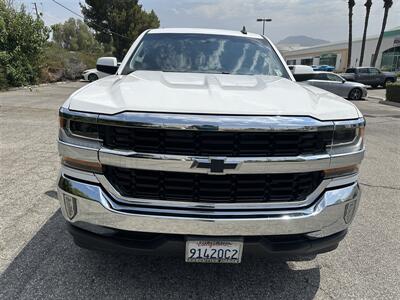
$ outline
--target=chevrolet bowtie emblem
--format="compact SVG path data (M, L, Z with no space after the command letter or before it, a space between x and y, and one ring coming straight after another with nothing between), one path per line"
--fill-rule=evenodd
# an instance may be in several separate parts
M212 158L214 159L202 160L204 159L196 159L192 167L205 169L209 169L211 174L212 173L224 173L224 170L229 169L234 169L237 167L237 163L227 163L226 164L225 159Z

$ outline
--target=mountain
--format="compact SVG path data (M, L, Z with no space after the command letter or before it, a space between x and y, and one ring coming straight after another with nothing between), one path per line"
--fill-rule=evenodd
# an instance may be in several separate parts
M329 43L329 41L321 39L312 38L307 36L301 35L297 36L289 36L282 40L277 43L279 45L291 45L301 47L308 47L323 44Z

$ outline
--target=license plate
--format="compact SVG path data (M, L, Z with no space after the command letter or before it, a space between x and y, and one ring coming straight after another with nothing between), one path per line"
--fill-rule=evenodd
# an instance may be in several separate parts
M241 261L243 246L243 242L240 240L206 239L188 239L186 242L186 251L185 258L186 262L207 263L240 263Z

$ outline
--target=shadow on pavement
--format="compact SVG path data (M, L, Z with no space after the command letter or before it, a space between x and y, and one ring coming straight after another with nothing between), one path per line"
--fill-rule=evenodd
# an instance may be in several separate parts
M62 298L74 299L79 298L174 298L250 298L313 299L320 284L320 272L318 268L303 270L292 270L285 262L270 262L260 259L247 259L239 265L225 265L187 264L179 258L115 255L107 253L92 252L78 248L73 244L72 239L65 230L64 221L59 210L33 238L0 277L0 299L31 298L47 299Z
M50 191L46 191L45 194L50 197L55 199L58 200L57 193L57 191L53 190L48 190Z

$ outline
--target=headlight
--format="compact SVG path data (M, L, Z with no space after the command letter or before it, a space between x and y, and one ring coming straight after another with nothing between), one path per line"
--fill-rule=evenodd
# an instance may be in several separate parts
M97 114L92 114L76 112L73 112L66 109L62 108L59 113L60 127L60 140L65 141L66 137L74 139L71 143L81 145L93 141L100 142L97 121Z
M85 122L69 119L63 118L65 117L60 117L60 128L64 134L72 138L88 140L99 141L98 127L95 120L93 120L93 123L89 122ZM60 136L60 139L63 140L62 136ZM78 145L80 143L77 141Z
M67 123L67 127L72 135L74 135L83 138L93 139L98 140L98 129L97 124L91 123L82 122L78 121L70 120Z
M92 114L70 111L64 108L61 108L59 114L59 121L60 125L59 136L60 143L59 148L60 155L62 156L62 163L66 166L81 170L98 173L102 173L102 166L98 160L97 152L100 148L101 144L101 139L99 139L99 135L97 123L98 114Z
M340 121L334 122L335 126L332 144L330 151L330 154L340 154L356 152L364 149L364 144L365 121L362 117L360 119L347 121Z

